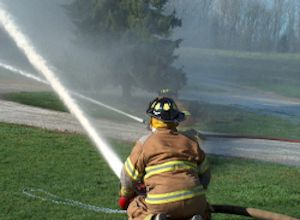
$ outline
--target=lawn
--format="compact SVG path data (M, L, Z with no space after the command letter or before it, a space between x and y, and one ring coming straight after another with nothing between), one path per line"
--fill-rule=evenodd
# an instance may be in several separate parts
M225 133L231 133L243 135L249 135L260 136L273 137L295 139L300 139L300 128L299 123L290 121L283 118L278 117L262 113L255 112L233 106L228 106L213 104L203 103L199 103L194 106L192 105L190 109L197 108L196 113L193 114L197 121L190 127L205 131L209 131Z
M17 102L22 104L34 106L53 110L66 112L67 110L63 103L60 100L56 94L52 92L18 92L16 93L12 93L4 94L3 97L4 99Z
M118 180L113 174L86 137L78 134L53 132L36 128L0 123L0 219L127 219L123 214L104 214L65 205L61 205L28 197L21 192L24 187L39 188L60 196L96 206L117 209L118 192L119 184ZM291 215L300 218L300 168L247 160L210 156L209 160L211 164L213 175L212 181L207 195L211 204L232 204L259 208ZM124 161L130 151L132 144L113 140L108 141ZM230 217L224 215L215 215L215 220L228 219ZM246 219L242 217L231 218L231 219Z
M180 48L177 52L179 55L179 65L185 66L185 70L188 74L214 77L217 79L229 82L241 86L249 86L257 89L275 93L281 95L299 98L300 94L299 83L300 85L300 54L274 53L241 52L237 51L214 50L195 48ZM190 87L197 87L197 84L191 84ZM199 88L203 90L208 88Z

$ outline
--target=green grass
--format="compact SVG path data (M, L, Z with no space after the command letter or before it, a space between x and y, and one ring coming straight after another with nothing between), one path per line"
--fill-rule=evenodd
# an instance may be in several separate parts
M54 92L16 92L14 93L10 93L2 95L4 100L12 101L27 105L34 106L47 109L65 112L69 111L67 109ZM89 115L93 117L107 119L120 122L132 122L132 120L115 112L96 105L87 101L80 99L76 99L83 110ZM123 110L124 106L117 106L119 108Z
M19 92L15 93L9 93L4 95L4 99L12 101L19 102L19 103L29 105L53 110L66 112L67 110L63 103L62 103L58 97L58 96L51 92Z
M117 179L109 169L105 162L99 156L95 149L84 136L73 134L49 132L44 130L12 125L0 124L0 175L1 181L0 190L0 219L106 219L125 219L121 217L98 214L90 211L64 206L60 206L46 202L28 198L20 192L25 187L42 188L58 195L94 205L116 208L118 189L119 185ZM118 142L114 142L114 147L123 148Z
M190 106L191 111L195 113L191 115L197 119L197 121L191 127L201 130L207 131L227 133L232 133L244 135L253 135L273 137L277 137L295 139L300 139L300 128L299 123L294 123L288 120L270 115L264 114L260 114L243 109L237 108L233 106L228 106L218 105L203 103L195 103Z
M183 47L177 50L178 54L182 51L197 51L203 55L210 56L229 57L236 58L253 59L258 60L256 59L263 60L272 60L276 61L281 60L292 60L299 61L300 57L300 54L294 53L274 53L270 52L270 53L257 52L237 51L226 50L214 49L207 49L195 48Z
M237 204L243 206L253 207L291 215L296 217L300 217L300 212L299 208L300 200L300 177L300 169L266 163L262 163L249 160L242 160L229 158L213 157L210 159L213 170L213 177L211 186L208 193L208 198L211 204ZM218 215L218 218L213 219L230 219L222 215Z
M241 86L250 86L262 90L290 97L300 97L300 91L299 87L300 79L300 54L258 53L232 51L220 50L212 50L196 48L180 48L177 53L180 54L180 63L185 66L186 73L204 73L208 75L216 76L220 79L233 79L229 81L237 84Z
M59 196L102 207L117 208L119 182L85 136L74 134L53 132L35 128L0 123L0 219L126 219L126 216L97 213L83 209L56 204L27 197L22 192L23 187L41 188ZM274 211L299 217L300 191L300 172L299 168L254 161L219 157L209 157L213 174L212 182L207 195L210 202L249 206ZM124 161L130 151L132 144L115 141L109 141ZM215 215L215 219L219 220L230 218L222 215ZM246 219L241 217L231 218L232 219Z

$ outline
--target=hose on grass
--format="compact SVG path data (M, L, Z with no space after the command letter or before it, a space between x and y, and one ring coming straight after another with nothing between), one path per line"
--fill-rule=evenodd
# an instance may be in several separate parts
M210 205L210 209L211 213L216 213L231 214L250 217L257 219L270 220L299 220L299 219L285 215L273 212L263 210L254 208L249 208L236 206L228 205Z
M98 212L110 214L124 214L127 212L123 210L121 210L108 208L102 207L98 207L94 205L86 204L74 200L68 199L66 199L59 196L53 194L42 189L24 188L22 191L22 193L29 197L42 200L43 201L48 201L54 203L58 205L66 205L76 207L96 212Z
M22 193L29 197L42 200L43 201L48 201L54 203L58 205L65 205L82 208L87 210L109 214L126 214L126 211L122 210L108 208L95 206L96 205L85 204L74 200L62 198L62 197L55 195L42 189L24 188L22 191ZM251 217L256 219L275 220L299 220L299 219L284 215L259 209L242 207L229 205L215 205L210 205L210 210L212 214L217 213L230 214Z

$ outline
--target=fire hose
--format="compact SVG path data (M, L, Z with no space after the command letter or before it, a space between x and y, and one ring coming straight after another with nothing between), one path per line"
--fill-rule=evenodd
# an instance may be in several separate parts
M126 214L126 211L121 210L102 207L94 206L96 205L85 204L78 201L63 198L41 189L25 188L21 191L27 196L35 199L39 199L43 201L48 201L54 203L58 205L64 205L81 208L87 210L109 214ZM250 208L228 205L217 205L213 204L209 206L209 208L211 213L214 214L221 213L226 214L230 214L242 216L251 217L255 219L272 220L299 220L299 219L292 217L272 212L254 208Z
M263 210L254 208L249 208L236 206L228 205L216 205L212 204L214 205L210 205L210 212L213 213L233 214L236 215L251 217L256 219L271 220L298 220L300 219L296 218L281 214L273 212Z

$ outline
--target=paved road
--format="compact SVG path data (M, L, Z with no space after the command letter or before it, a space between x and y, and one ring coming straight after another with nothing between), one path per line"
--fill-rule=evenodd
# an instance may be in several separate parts
M255 159L289 165L300 166L300 143L292 143L279 141L269 140L254 139L238 138L218 138L214 137L212 138L208 138L204 143L204 148L207 153L228 156L240 157L244 158Z
M221 155L238 157L256 159L291 165L300 167L300 143L293 143L278 141L240 138L208 137L203 143L203 148L207 153ZM53 111L6 101L0 100L0 121L19 124L24 124L53 130L85 133L74 117L67 113ZM133 122L125 124L104 120L93 120L94 123L97 130L101 132L102 136L109 138L110 137L130 141L135 141L141 136L147 133L144 125Z
M84 133L84 131L81 126L77 121L71 114L63 112L59 112L35 107L33 107L12 102L0 100L0 121L5 122L11 123L22 124L53 130L62 131ZM92 121L98 131L106 137L114 138L131 141L135 140L146 132L145 126L134 122L125 124L110 121L106 120L98 120L99 119Z

